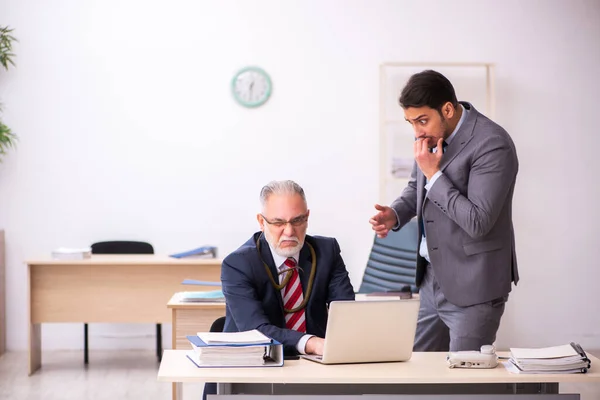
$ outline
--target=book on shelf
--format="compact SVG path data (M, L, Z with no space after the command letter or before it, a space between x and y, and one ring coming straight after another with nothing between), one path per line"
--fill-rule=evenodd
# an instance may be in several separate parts
M524 374L553 374L576 373L586 373L591 366L591 362L582 347L576 343L571 342L570 344L540 348L510 348L511 354L509 360L504 364L510 372Z
M198 367L260 367L283 366L283 347L280 343L265 336L257 330L242 332L200 332L195 336L187 336L193 349L185 355Z

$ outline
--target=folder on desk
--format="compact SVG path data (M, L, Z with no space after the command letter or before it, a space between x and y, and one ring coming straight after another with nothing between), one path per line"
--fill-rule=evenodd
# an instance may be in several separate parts
M571 343L563 345L541 348L511 348L511 357L505 365L509 372L524 374L553 373L586 373L591 366L591 362L580 345L575 343Z
M201 246L203 247L196 248L191 250L173 254L170 255L170 257L177 258L216 258L217 252L217 248L214 246Z
M206 303L221 302L225 302L225 298L222 290L215 290L211 291L191 291L179 292L179 301L187 303Z
M223 285L220 281L216 282L212 281L203 281L191 279L184 279L181 284L185 285L189 285L210 286L215 286L219 287Z
M187 358L191 361L199 368L216 368L239 367L272 367L283 366L284 359L283 352L283 345L276 341L270 339L266 342L257 344L253 343L248 344L242 343L206 344L200 337L191 335L186 337L190 342L193 350L186 353Z

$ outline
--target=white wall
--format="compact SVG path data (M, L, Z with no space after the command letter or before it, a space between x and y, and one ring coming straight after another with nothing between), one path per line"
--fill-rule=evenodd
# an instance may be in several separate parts
M17 68L0 73L0 97L5 105L4 121L19 135L19 147L0 164L0 226L6 230L7 252L8 349L27 348L26 259L47 255L54 246L85 246L96 240L128 238L152 241L158 253L169 253L204 244L218 245L222 256L233 250L255 231L259 188L270 179L295 179L305 187L311 210L310 233L337 236L356 289L359 285L373 237L368 222L378 195L378 65L387 61L493 62L497 64L497 120L512 134L518 149L521 166L515 198L515 224L522 281L511 296L498 339L500 346L543 345L575 340L588 347L600 348L600 315L594 293L599 281L599 230L597 153L600 46L600 2L591 0L553 1L316 1L66 1L43 2L7 0L0 3L0 24L15 27ZM274 95L264 107L249 111L234 104L228 89L235 70L254 63L268 70L274 82ZM151 334L151 326L92 326L93 347L152 347L152 339L101 339L100 334L119 336ZM81 324L58 324L43 328L44 348L81 348ZM165 344L170 343L169 331L165 329Z

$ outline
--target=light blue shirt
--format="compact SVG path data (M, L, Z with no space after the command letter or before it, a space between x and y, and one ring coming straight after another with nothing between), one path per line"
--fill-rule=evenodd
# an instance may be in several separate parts
M277 267L279 272L285 271L288 267L284 263L288 257L283 257L277 254L271 246L270 243L269 245L274 262ZM306 334L297 342L296 348L300 354L307 354L305 349L307 341L315 335ZM287 274L283 273L278 275L279 280L280 285ZM291 256L295 261L299 260L299 252ZM282 300L284 297L284 288L282 288L281 292Z
M465 109L463 105L459 103L462 109L462 114L457 125L454 130L449 137L445 140L448 146L449 146L465 119L469 111ZM419 249L419 254L423 257L429 262L430 261L427 244L427 240L425 235L423 235ZM424 187L426 191L430 190L437 180L443 173L441 171L437 171L433 176L430 181L426 183ZM432 150L437 153L437 147ZM423 228L425 229L425 224L423 224Z

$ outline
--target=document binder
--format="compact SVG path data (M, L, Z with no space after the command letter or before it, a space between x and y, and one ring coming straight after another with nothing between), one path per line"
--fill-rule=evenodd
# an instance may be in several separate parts
M181 284L185 285L189 285L210 286L214 286L218 287L222 286L222 284L219 280L218 282L212 281L203 281L191 279L184 279Z
M581 346L582 345L576 344L578 343L571 342L570 344L573 348L582 358L582 360L587 361L585 362L591 363L590 359L587 356L587 355Z
M270 367L277 367L283 366L284 360L283 345L275 340L262 344L237 344L207 345L197 336L186 336L194 349L186 353L187 358L198 368L223 368ZM208 350L210 352L208 356L204 356L203 352Z
M198 248L191 250L173 254L169 257L178 258L215 258L217 253L217 248L214 246L203 246Z
M225 302L225 299L222 290L216 290L212 291L200 291L192 292L188 291L184 292L179 292L179 301L187 303L200 303Z
M591 366L591 361L587 356L580 345L572 342L565 345L542 348L511 348L511 356L505 365L509 372L518 373L528 373L533 374L546 373L550 374L555 373L586 373Z

